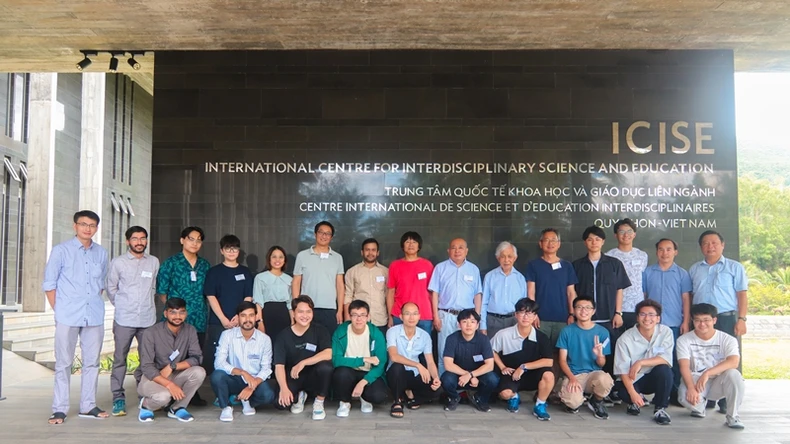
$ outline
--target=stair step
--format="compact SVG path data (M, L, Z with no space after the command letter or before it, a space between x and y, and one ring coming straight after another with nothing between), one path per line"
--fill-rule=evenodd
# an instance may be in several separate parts
M55 324L54 320L23 324L16 324L4 327L3 336L4 340L15 339L24 339L35 336L46 334L54 337L55 328ZM105 329L112 330L113 322L113 318L109 318L105 317L104 323Z
M18 355L35 362L41 363L45 361L55 361L55 354L54 345L52 346L44 346L34 347L24 350L13 351ZM103 356L114 353L114 341L112 337L105 336L101 351L101 355ZM79 343L75 351L75 357L81 357L81 349L80 351Z

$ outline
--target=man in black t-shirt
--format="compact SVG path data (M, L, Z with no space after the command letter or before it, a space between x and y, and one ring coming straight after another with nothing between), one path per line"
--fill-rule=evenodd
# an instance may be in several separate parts
M454 411L460 401L458 389L477 389L476 393L469 396L470 402L479 410L483 412L490 411L489 400L498 383L498 376L493 372L494 366L494 359L490 341L487 337L478 331L480 316L474 309L464 309L457 316L458 323L460 330L453 333L446 340L443 355L445 371L440 378L443 388L449 397L444 410Z
M536 401L532 414L540 420L551 420L546 408L546 402L556 380L552 372L553 358L553 347L548 336L532 326L538 314L539 303L524 297L515 304L516 325L499 331L490 342L494 353L494 361L501 374L498 390L501 399L508 401L507 410L514 413L519 410L520 399L518 390L537 390Z
M321 420L325 418L324 400L328 394L333 371L331 341L331 336L321 324L312 324L314 304L309 296L301 295L291 301L294 314L294 325L279 334L274 345L273 363L275 367L275 375L279 388L278 404L285 408L290 407L291 412L297 414L303 411L308 391L315 395L312 416L313 420Z

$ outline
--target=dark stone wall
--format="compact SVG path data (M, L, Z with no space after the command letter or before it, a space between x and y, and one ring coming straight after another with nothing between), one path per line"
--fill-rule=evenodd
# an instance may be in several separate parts
M218 260L218 237L231 232L240 236L250 267L260 270L267 247L279 243L292 255L311 244L313 224L326 217L338 230L332 246L344 254L347 268L359 260L359 241L371 235L382 241L382 262L386 264L399 255L399 236L407 230L418 230L425 240L423 255L437 262L446 258L447 243L457 235L469 240L470 257L484 272L497 265L492 253L498 241L509 240L520 246L518 268L536 256L540 230L549 226L560 229L564 240L560 255L571 260L585 253L580 237L585 227L598 222L609 234L604 250L617 246L609 220L629 217L643 220L648 226L639 230L635 244L654 258L654 242L668 236L680 243L679 264L686 266L701 257L695 241L703 229L679 220L714 222L727 240L726 256L738 257L736 158L735 153L733 58L732 51L407 51L315 51L157 52L153 128L152 251L163 258L179 250L179 230L186 225L198 224L208 231L203 254L214 263ZM444 162L517 163L521 162L622 164L705 164L712 169L699 173L645 173L635 172L555 174L283 174L206 172L206 162L312 162ZM411 200L416 202L623 203L708 203L715 211L647 212L560 211L550 212L371 212L299 211L301 202L367 201L394 202ZM613 196L446 198L396 198L385 196L385 186L469 188L479 184L484 187L584 187L588 190L609 186L646 190L656 186L715 189L715 196L697 197ZM670 131L675 121L687 121L691 148L686 154L672 154L671 146L683 145ZM714 127L701 130L712 138L702 146L715 149L715 155L695 154L695 123L711 122ZM651 128L634 130L634 145L654 147L649 154L637 154L628 148L625 131L636 121L649 121ZM666 122L666 155L659 152L661 122ZM613 154L613 122L619 123L619 154Z

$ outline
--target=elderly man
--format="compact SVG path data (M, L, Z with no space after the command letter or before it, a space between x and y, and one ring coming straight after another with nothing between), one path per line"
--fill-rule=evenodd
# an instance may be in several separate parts
M439 356L444 356L445 343L449 335L459 330L457 318L461 311L467 309L474 309L478 314L481 310L482 298L482 288L479 270L477 266L466 260L468 249L466 241L460 237L452 240L448 249L449 259L437 265L430 280L428 287L432 294L433 324L438 333L438 350ZM444 372L444 361L439 359L439 376Z
M517 270L513 266L518 256L516 247L509 242L505 241L499 244L495 251L495 256L501 266L487 273L483 281L482 305L480 331L492 339L499 330L516 325L513 308L518 301L526 296L526 281L524 276Z

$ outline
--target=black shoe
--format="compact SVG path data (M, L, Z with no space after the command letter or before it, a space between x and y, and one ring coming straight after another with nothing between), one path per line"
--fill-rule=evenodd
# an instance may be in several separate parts
M603 401L601 400L597 400L592 397L588 403L589 408L594 414L595 418L604 420L608 419L609 415Z
M722 398L718 400L718 409L717 411L722 414L726 414L727 412L727 400L726 398Z
M706 409L711 409L716 407L716 401L714 400L708 400L706 404Z
M565 412L571 414L576 414L579 412L579 408L572 408L568 406L565 406Z
M668 425L671 423L671 419L669 415L664 408L657 408L654 412L654 420L657 424L662 425Z
M640 415L641 411L639 406L638 405L634 403L630 403L627 407L627 411L626 409L627 414L631 415L636 416Z
M474 395L469 396L469 400L472 405L478 410L482 412L490 412L491 410L487 402L482 401L477 394L472 394Z
M621 405L623 401L618 392L614 391L609 392L611 393L604 399L607 399L612 403L615 405Z
M201 398L198 392L197 394L197 391L191 400L190 399L189 406L203 407L207 405L207 401Z
M444 409L446 410L444 411L455 411L460 402L460 398L454 398L448 397L448 399Z
M678 407L683 407L683 405L679 402L678 393L677 391L672 391L670 395L669 401L671 405Z

